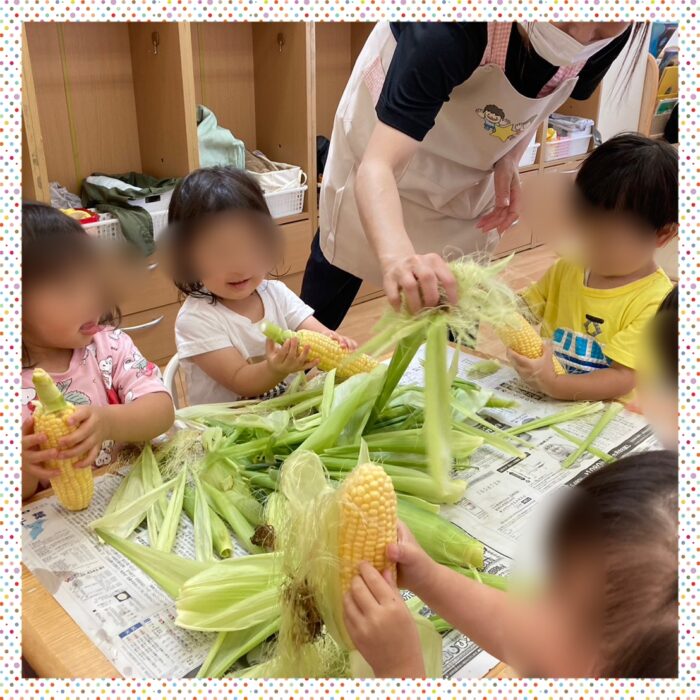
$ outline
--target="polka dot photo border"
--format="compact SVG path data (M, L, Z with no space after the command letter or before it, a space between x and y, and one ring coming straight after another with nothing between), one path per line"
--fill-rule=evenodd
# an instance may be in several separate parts
M698 598L697 479L697 388L700 366L697 362L696 298L700 279L696 242L698 157L697 152L698 31L697 0L629 2L550 0L542 2L509 2L505 0L449 0L445 2L418 2L401 0L392 4L372 1L314 3L309 0L219 2L212 0L193 2L147 0L139 2L36 1L6 0L0 11L0 69L2 73L2 112L0 116L0 195L2 202L0 278L3 290L0 305L0 361L2 365L0 412L5 458L0 477L0 538L4 551L0 597L0 645L0 695L4 698L171 698L228 696L243 698L328 697L392 698L418 697L541 698L698 698L699 649L697 615ZM402 681L394 680L241 681L100 679L21 679L20 456L20 283L21 117L21 24L26 21L107 22L142 21L324 21L380 19L422 20L531 19L605 21L626 19L679 21L681 37L680 118L682 179L680 261L681 279L681 381L680 524L680 678L671 680L540 680L535 679Z

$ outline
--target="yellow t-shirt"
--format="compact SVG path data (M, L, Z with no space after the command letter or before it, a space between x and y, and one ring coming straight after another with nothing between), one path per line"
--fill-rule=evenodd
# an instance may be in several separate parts
M660 269L642 279L614 289L594 289L584 285L585 270L580 266L564 260L560 260L551 267L540 281L529 288L523 296L531 310L542 323L541 334L552 339L553 350L569 373L583 373L608 367L614 362L633 369L636 367L640 343L645 326L655 314L660 303L671 290L672 285L666 273Z

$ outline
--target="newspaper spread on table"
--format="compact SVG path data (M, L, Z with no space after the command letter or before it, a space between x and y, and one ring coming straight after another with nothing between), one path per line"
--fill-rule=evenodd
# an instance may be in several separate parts
M109 546L100 543L86 525L102 514L122 475L108 474L96 479L94 500L84 512L68 513L52 497L26 506L22 512L24 563L124 677L184 677L194 675L206 656L215 634L187 631L175 626L175 604L149 577ZM555 490L572 485L603 464L588 452L571 469L561 469L560 464L576 447L569 441L549 428L521 435L531 443L524 459L509 457L484 446L473 455L472 464L476 468L460 475L469 482L464 498L457 504L443 509L445 515L472 536L485 543L485 568L489 573L504 574L510 570L518 541L536 505ZM518 405L508 409L486 409L483 413L501 427L513 426L563 410L564 406L532 392L523 385L511 369L504 367L477 382L502 397L513 399ZM642 417L623 410L596 441L594 446L614 456L659 448ZM444 635L444 676L454 678L479 678L499 662L455 630ZM183 514L174 550L179 555L194 558L192 525ZM598 415L565 423L567 433L585 438ZM409 367L401 383L423 384L422 351ZM463 353L459 363L459 375L466 378L480 358ZM133 535L138 542L148 544L146 528Z

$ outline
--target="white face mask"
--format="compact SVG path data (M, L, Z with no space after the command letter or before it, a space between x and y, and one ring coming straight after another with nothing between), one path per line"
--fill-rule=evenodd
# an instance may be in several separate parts
M549 63L556 66L570 65L585 61L612 41L615 37L600 40L584 45L551 23L534 21L520 23L525 30L531 45L537 54Z

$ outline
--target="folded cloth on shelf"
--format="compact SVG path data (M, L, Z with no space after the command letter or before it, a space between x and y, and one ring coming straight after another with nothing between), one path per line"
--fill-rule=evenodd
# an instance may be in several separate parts
M244 142L237 138L227 129L219 125L215 115L210 109L203 105L197 105L197 134L199 150L200 167L208 167L218 165L229 165L241 169L246 167L246 156Z
M154 195L161 195L173 189L178 182L178 178L159 179L142 173L131 172L123 174L109 175L99 173L95 173L83 181L81 193L83 206L95 208L97 211L114 215L119 221L124 237L138 248L145 255L150 255L155 248L152 218L146 209L132 204L133 200L140 199Z

